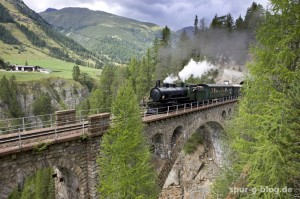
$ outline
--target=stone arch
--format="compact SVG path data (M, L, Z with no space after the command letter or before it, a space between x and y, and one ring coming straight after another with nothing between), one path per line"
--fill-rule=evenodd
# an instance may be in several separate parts
M76 178L78 182L78 187L77 191L79 192L79 198L85 198L85 192L87 188L85 184L84 185L85 180L85 176L81 174L83 174L83 170L75 163L66 157L62 157L58 159L52 159L48 160L44 159L42 161L38 161L30 166L22 167L21 165L17 171L16 178L10 180L13 180L7 188L7 199L9 195L16 187L18 187L23 186L27 178L35 174L38 170L51 167L56 168L63 168L68 170L68 171L73 173Z
M229 107L228 114L229 117L232 116L232 109L230 108Z
M157 133L152 137L151 141L152 139L152 151L154 154L155 155L159 156L159 158L162 154L163 156L163 148L164 142L164 138L162 133Z
M223 110L221 116L222 114L222 117L224 120L227 116L226 112L227 111Z
M207 155L210 156L220 167L223 163L223 159L224 152L223 145L223 141L222 141L225 135L223 126L218 122L214 121L208 121L202 125L196 130L202 133L205 144L205 146L207 153L211 148L211 152Z
M175 147L176 143L176 142L180 136L184 134L183 130L183 126L177 126L173 132L171 139L171 149L173 149Z

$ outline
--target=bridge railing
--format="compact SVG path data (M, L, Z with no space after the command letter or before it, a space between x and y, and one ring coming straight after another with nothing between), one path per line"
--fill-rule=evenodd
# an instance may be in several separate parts
M19 118L7 120L4 121L7 122L12 122L7 125L8 126L2 127L0 127L0 134L6 134L18 132L27 131L38 129L51 127L56 126L57 126L58 123L54 120L55 116L51 114L47 116L49 117L44 116L44 115L38 118L34 117L29 117ZM73 121L69 121L71 122L69 123L80 122L82 121L77 119ZM45 119L40 119L42 118L47 118ZM29 122L28 119L31 119Z
M49 114L47 115L41 115L10 119L0 120L0 134L6 134L18 132L28 131L43 128L52 127L58 125L56 121L56 114ZM188 103L177 105L150 109L145 106L141 108L141 113L144 118L149 116L154 117L160 117L163 115L167 115L172 114L172 115L199 108L200 107L211 106L212 104L216 104L221 103L225 101L228 101L239 98L236 96L234 97L225 97L220 99L212 100L207 100L195 102ZM88 116L93 114L97 114L105 112L111 112L111 107L101 109L96 109L84 110L76 111L76 115L73 120L68 120L68 123L79 123L87 120Z
M106 132L111 123L109 119L109 113L101 117L102 117L101 122L100 122L82 121L79 123L62 126L57 125L50 128L45 128L40 130L36 132L34 131L30 132L21 132L8 134L0 137L0 150L11 147L17 147L20 151L27 144L31 144L35 142L38 143L43 143L44 140L57 140L64 137L72 135L80 136L85 135L81 139L87 139L89 135L97 134ZM100 117L98 115L95 117ZM89 120L91 120L90 116Z
M178 105L169 106L156 108L149 108L145 107L143 110L143 117L151 116L152 118L171 115L174 115L188 111L197 109L205 107L214 105L219 104L233 100L238 99L238 96L232 96L228 97L225 97L217 99L210 100L206 100L194 102L186 103Z
M2 120L0 120L0 135L3 134L15 133L17 132L28 131L37 129L51 127L59 125L56 121L56 114L48 114L46 115L39 115L26 117L18 118L14 118ZM96 109L84 110L76 111L76 114L74 119L70 120L68 120L68 124L71 123L78 123L82 122L87 121L88 116L105 112L110 112L110 107L103 109ZM66 124L61 124L64 125Z

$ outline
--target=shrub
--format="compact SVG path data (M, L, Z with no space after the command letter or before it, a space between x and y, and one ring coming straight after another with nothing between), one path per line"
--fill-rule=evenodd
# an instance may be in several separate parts
M197 132L193 133L192 135L185 144L183 148L183 149L186 155L187 154L191 154L198 148L196 147L200 144L203 144L203 138L201 134Z

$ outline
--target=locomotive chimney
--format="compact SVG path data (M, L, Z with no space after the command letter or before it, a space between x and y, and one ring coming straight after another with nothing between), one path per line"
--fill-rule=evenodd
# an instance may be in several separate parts
M160 80L157 80L156 83L156 87L160 87Z
M169 88L169 83L165 83L164 82L163 87Z

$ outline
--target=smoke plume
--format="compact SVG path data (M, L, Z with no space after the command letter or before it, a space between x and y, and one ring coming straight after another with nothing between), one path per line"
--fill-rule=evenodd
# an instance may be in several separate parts
M205 60L200 62L197 62L192 59L191 59L189 63L176 75L173 74L169 75L168 76L163 82L166 83L172 83L175 81L179 80L184 81L191 77L192 75L196 78L199 77L199 78L208 71L217 67Z
M198 77L200 78L204 73L212 69L216 68L217 67L210 63L205 60L200 62L197 62L192 59L191 59L189 63L178 73L180 74L178 74L181 80L184 81L189 78L193 75L193 77L197 78Z

